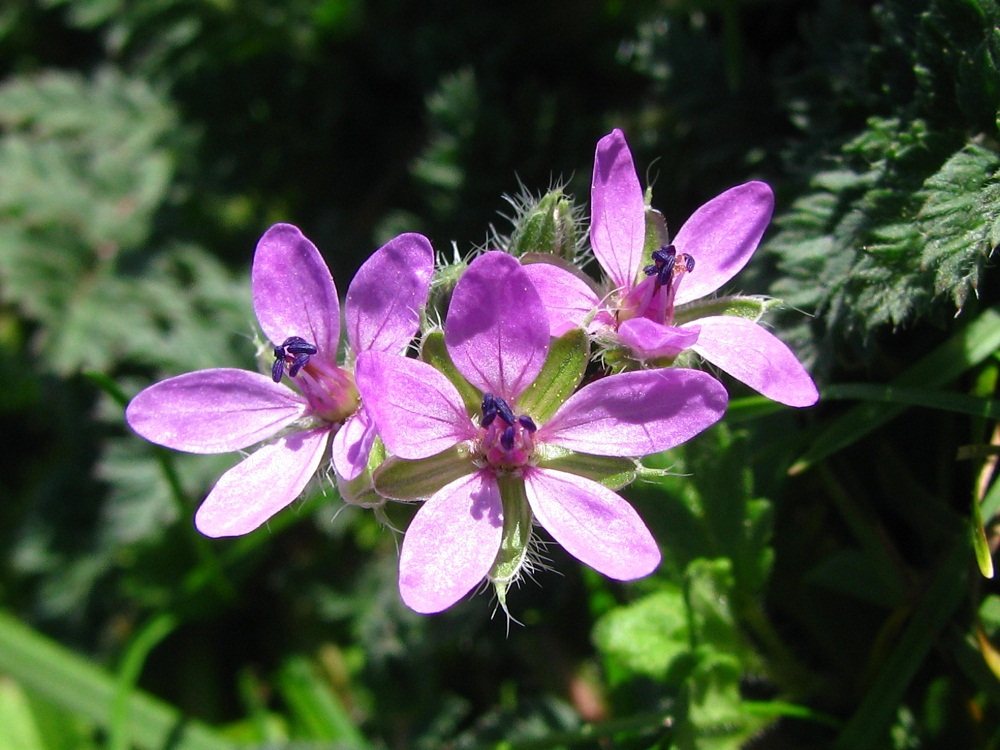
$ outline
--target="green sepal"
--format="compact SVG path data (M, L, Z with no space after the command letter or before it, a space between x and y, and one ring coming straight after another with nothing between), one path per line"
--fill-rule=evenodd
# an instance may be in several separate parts
M375 472L386 459L386 450L380 437L376 436L373 442L368 461L365 471L353 480L347 481L337 475L337 487L342 499L347 503L361 507L372 508L378 508L386 502L386 498L378 493L374 488L373 477Z
M382 463L374 474L374 488L382 496L398 500L414 500L429 497L446 485L463 476L473 473L478 468L472 461L466 444L461 443L425 459L409 460L391 456Z
M453 383L461 396L468 412L472 414L480 413L482 406L482 393L474 386L468 382L455 366L446 348L444 335L442 331L436 330L426 334L421 342L420 355L422 360L431 365L444 374L447 379Z
M612 490L618 490L634 481L643 471L643 467L634 459L626 457L601 456L579 453L548 444L539 447L539 453L544 452L545 455L538 458L537 464L539 468L551 469L581 476L595 481Z
M669 235L665 220L661 212L647 205L645 209L645 225L643 257L652 263L652 253L664 246L669 244Z
M572 261L576 256L579 242L577 221L572 200L559 188L555 188L540 198L534 206L526 207L516 221L516 226L507 249L510 254L519 257L527 253L542 253L559 257Z
M518 581L526 567L530 568L528 557L532 528L532 513L526 496L523 478L510 476L498 477L504 517L504 525L501 546L488 577L494 588L501 607L507 612L506 594L510 586Z
M678 325L695 321L700 318L712 316L734 316L757 322L770 310L782 306L783 302L779 299L755 295L734 295L701 300L686 304L675 309L674 325Z
M444 320L450 303L451 296L458 281L468 267L468 262L459 257L456 250L454 259L449 263L438 264L431 285L427 305L421 312L421 331L425 334L434 328L436 321Z
M532 384L517 401L517 410L530 416L539 426L547 421L572 394L582 379L589 359L589 337L581 330L573 330L552 342L545 362L538 376Z

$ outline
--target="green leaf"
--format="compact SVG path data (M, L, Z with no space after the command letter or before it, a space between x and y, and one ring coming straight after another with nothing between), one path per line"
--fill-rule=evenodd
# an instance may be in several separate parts
M995 231L1000 218L1000 182L997 174L1000 167L1000 154L970 143L952 156L925 184L919 195L924 203L916 217L916 228L924 238L921 260L923 266L934 270L934 290L937 295L950 295L960 311L970 294L975 294L980 284L985 265L996 246Z
M289 708L293 722L299 727L298 734L306 739L341 743L337 746L349 750L361 750L371 747L355 724L342 702L327 681L322 679L310 661L300 656L292 656L285 661L278 674L278 687Z
M86 718L105 730L110 729L117 681L98 667L52 640L34 631L8 614L0 612L0 672L10 676L27 689L66 709ZM159 750L168 746L176 750L232 750L233 745L216 734L206 726L183 715L178 710L143 692L135 690L128 699L129 733L135 747Z
M1000 346L1000 312L991 308L985 311L975 320L904 373L893 380L890 386L905 388L919 386L930 388L946 385L967 370L981 362ZM817 435L808 449L789 469L789 474L797 474L806 470L822 459L850 445L899 414L907 407L903 403L865 403L855 407L836 419Z
M598 621L593 632L593 641L608 663L613 680L619 682L631 679L637 675L663 680L677 660L689 653L690 649L687 609L682 592L678 588L666 587L631 604L611 610Z

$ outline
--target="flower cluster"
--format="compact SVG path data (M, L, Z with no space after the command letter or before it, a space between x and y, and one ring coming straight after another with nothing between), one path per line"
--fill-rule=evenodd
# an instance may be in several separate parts
M252 261L254 311L270 347L262 373L220 367L173 377L144 389L129 404L125 418L138 435L182 452L211 453L258 448L220 478L195 515L197 529L210 537L240 535L254 530L297 498L317 471L332 471L345 501L377 507L388 500L423 501L402 537L398 582L403 601L419 613L441 612L488 580L505 608L508 588L536 566L535 537L538 526L573 556L612 579L629 580L650 574L661 561L658 545L635 510L616 491L645 471L640 460L690 439L723 417L729 396L721 381L703 371L680 366L692 351L777 402L805 407L818 399L812 380L788 348L758 324L766 305L758 297L706 297L731 279L753 254L770 218L774 200L767 185L755 181L730 189L698 210L670 242L646 203L623 135L616 130L598 142L592 194L591 248L607 278L600 289L565 258L572 253L531 238L574 236L546 229L544 221L569 216L560 197L516 239L517 247L483 253L463 266L436 327L425 313L435 271L432 244L417 233L400 235L375 252L352 279L344 303L346 350L341 358L341 310L335 284L316 247L294 226L279 223L263 234ZM419 359L407 354L419 341Z

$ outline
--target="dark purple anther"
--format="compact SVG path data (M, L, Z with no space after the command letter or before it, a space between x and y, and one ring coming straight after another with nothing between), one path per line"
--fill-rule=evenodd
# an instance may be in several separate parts
M501 435L500 440L501 444L505 450L510 451L514 447L515 429L512 425L506 428Z
M310 357L309 354L303 353L297 355L289 367L288 373L290 377L295 377L301 369L303 367L308 363Z
M282 344L274 347L275 362L272 367L272 378L275 383L280 382L285 370L286 358L291 355L294 359L289 368L289 377L295 377L303 367L307 365L311 355L316 354L318 350L316 346L297 336L287 338Z
M534 433L537 429L536 425L531 418L527 415L523 415L518 417L518 421L521 426L530 433Z
M482 411L481 426L485 428L492 424L498 413L495 399L492 394L486 393L483 397L481 408Z
M488 427L494 420L498 416L508 425L512 426L515 422L514 414L508 404L501 398L497 397L492 394L487 393L483 395L482 406L482 410L481 427Z

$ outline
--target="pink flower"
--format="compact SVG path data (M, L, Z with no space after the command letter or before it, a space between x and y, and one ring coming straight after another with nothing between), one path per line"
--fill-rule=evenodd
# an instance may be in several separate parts
M332 463L337 475L349 481L364 472L376 430L360 401L350 368L337 365L341 326L339 297L331 275L317 248L293 225L277 224L265 233L256 247L252 270L253 305L262 330L275 347L271 376L237 369L210 369L173 377L146 388L132 400L125 413L131 429L152 442L181 451L210 454L240 450L269 440L221 477L198 510L194 521L201 532L212 537L243 535L254 530L297 498L320 466L332 435ZM401 234L374 253L362 266L349 287L344 307L348 342L353 351L402 352L418 330L420 309L426 302L433 269L433 251L427 239L417 234Z
M526 267L546 306L554 335L585 326L598 339L629 350L633 359L641 363L670 360L689 349L767 397L790 406L810 406L819 399L815 384L789 348L754 320L736 315L712 314L711 301L693 302L716 292L743 268L756 249L771 217L774 203L771 187L762 182L750 182L731 188L699 208L679 230L673 241L645 257L646 215L643 194L624 135L616 129L597 144L592 189L591 243L595 255L607 278L607 294L601 299L584 281L563 269L540 262ZM675 315L684 321L675 326Z
M470 411L452 381L424 362L374 351L358 356L356 375L359 392L387 448L399 459L416 461L434 458L441 484L420 508L405 534L400 558L400 592L407 605L421 613L440 612L455 603L491 573L505 540L515 532L507 524L532 516L572 555L613 579L629 580L650 574L661 560L658 546L633 508L611 489L585 477L550 467L551 457L568 451L599 456L642 456L678 445L720 419L728 402L724 387L705 373L681 369L632 372L599 379L570 396L544 424L519 409L519 400L540 373L550 346L549 326L540 297L519 262L503 252L488 252L474 261L455 287L445 325L445 345L456 370L483 395L479 407Z

